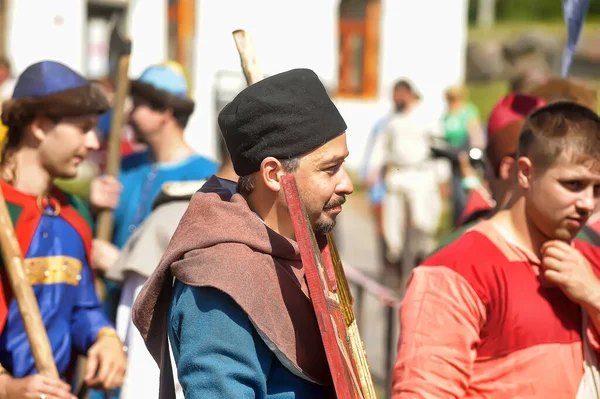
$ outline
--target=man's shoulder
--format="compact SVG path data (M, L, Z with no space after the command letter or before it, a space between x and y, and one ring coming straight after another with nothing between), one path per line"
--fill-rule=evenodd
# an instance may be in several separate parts
M152 208L154 210L172 202L180 202L184 201L189 202L195 193L199 191L205 184L207 180L187 180L185 181L168 181L163 184L158 194L153 201Z
M150 152L146 151L141 151L125 156L122 160L121 165L121 169L122 173L126 173L130 171L135 170L142 166L149 165L151 162Z
M207 179L218 171L218 164L214 161L199 154L193 154L178 162L174 163L160 165L159 169L161 173L170 179L175 180L203 180Z
M93 219L88 205L86 202L76 195L68 193L65 193L66 198L68 203L86 223L91 229L93 225Z
M444 244L425 261L428 263L432 262L434 263L449 259L477 261L486 257L486 251L493 250L498 250L494 243L481 231L477 228L479 225L476 221L472 225L465 225L458 229L443 241Z
M189 157L191 162L198 164L213 166L218 166L217 162L211 159L200 154L195 154Z
M199 191L205 193L217 193L221 198L225 200L229 200L237 191L237 182L226 179L213 175L206 182Z
M428 258L420 266L432 272L437 268L443 268L441 272L450 272L461 277L465 281L484 299L498 296L506 287L506 282L523 277L520 273L527 269L520 266L531 265L530 258L521 250L504 239L502 235L490 221L481 221L457 239ZM520 281L516 281L517 286L522 285Z
M599 275L600 273L600 235L593 229L588 226L585 226L578 234L573 242L574 247L582 253L588 260Z
M204 156L199 154L194 154L196 155L191 156L189 160L188 166L191 166L200 177L198 178L207 179L211 174L217 173L219 166L217 162Z
M463 276L468 280L476 280L487 274L494 274L498 268L501 268L510 263L509 259L510 254L490 237L482 223L478 223L473 226L469 227L460 235L426 259L420 266L427 267L444 267L453 271Z
M438 244L438 245L431 255L433 255L437 253L441 250L450 245L456 241L472 228L478 224L479 220L475 220L465 224L456 228L449 234L443 237Z
M202 314L213 313L210 317L215 320L214 313L221 314L228 319L235 319L238 323L244 321L249 324L249 318L247 314L235 300L226 292L214 287L189 285L178 280L176 280L172 304L172 308L178 313L185 314L191 311L196 313L198 318Z

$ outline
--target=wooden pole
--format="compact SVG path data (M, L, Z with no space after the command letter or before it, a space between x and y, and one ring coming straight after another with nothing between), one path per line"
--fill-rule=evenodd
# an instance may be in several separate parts
M253 41L250 35L243 30L235 30L233 33L235 43L240 56L241 64L248 85L253 84L262 79L263 79L264 75L257 62L255 54L255 50Z
M189 93L193 91L193 87L191 87L193 79L189 79L188 74L189 71L193 71L193 49L195 30L195 0L178 0L176 8L177 34L177 38L176 59L183 67L187 79L190 86L188 89Z
M129 64L129 54L124 54L119 58L115 99L113 114L111 121L111 128L109 137L107 161L106 175L117 177L120 169L121 159L121 144L122 130L124 122L124 110L125 100L129 91L129 80L128 76ZM99 212L97 219L97 223L96 238L111 242L112 240L114 222L113 211L109 209L104 209Z
M55 364L52 351L36 298L26 273L20 245L18 241L2 190L0 190L0 245L4 264L10 283L24 326L34 359L38 373L47 377L59 379L59 374Z
M112 56L116 59L117 64L116 79L116 86L108 145L106 171L106 175L117 177L119 173L121 161L121 145L122 131L124 123L125 109L125 101L129 92L129 79L128 75L131 50L131 41L121 37L118 26L118 19L111 21L114 25L111 34L110 44ZM102 209L98 214L96 224L96 238L112 243L114 221L113 209ZM95 284L98 296L100 300L104 300L106 293L104 285L100 278L95 278Z

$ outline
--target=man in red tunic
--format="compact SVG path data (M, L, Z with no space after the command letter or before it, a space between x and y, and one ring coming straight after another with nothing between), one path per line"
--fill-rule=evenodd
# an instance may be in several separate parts
M587 108L570 102L559 102L537 110L527 120L520 137L515 166L513 197L507 205L488 220L482 221L454 242L428 259L412 273L401 309L399 352L393 379L394 398L486 397L492 398L538 397L543 398L597 398L600 381L597 368L598 332L600 325L600 281L590 263L571 243L597 206L600 195L600 117Z

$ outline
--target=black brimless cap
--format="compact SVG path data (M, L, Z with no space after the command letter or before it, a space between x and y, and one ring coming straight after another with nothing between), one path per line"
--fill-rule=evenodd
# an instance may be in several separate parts
M325 88L315 73L308 69L294 69L264 79L246 88L224 107L218 117L219 126L230 154L235 171L240 176L245 176L258 171L263 160L267 157L274 157L278 159L290 159L311 152L346 131L347 125L327 93Z

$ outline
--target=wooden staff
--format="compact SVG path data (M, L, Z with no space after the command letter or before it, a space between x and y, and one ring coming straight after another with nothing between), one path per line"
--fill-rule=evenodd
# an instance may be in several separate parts
M110 40L111 64L117 64L116 85L116 90L113 107L113 112L108 142L107 161L105 174L110 176L117 177L120 169L121 159L121 145L122 133L124 122L124 106L129 90L129 80L128 75L130 55L132 46L131 41L123 38L119 32L117 20L113 19L114 26L112 30ZM113 209L102 209L98 214L96 224L96 238L112 243L114 221ZM95 285L98 296L101 301L105 300L106 292L104 285L99 276L95 280Z
M4 264L10 283L24 326L38 373L47 377L58 379L60 378L54 359L53 354L36 298L24 268L24 262L20 245L18 241L2 190L0 190L0 245Z
M372 399L376 398L376 393L367 359L366 353L352 306L353 300L348 282L346 277L341 259L332 233L331 232L326 234L332 266L334 270L337 284L337 290L344 320L354 359L356 362L361 386L366 399Z
M250 85L258 81L263 79L264 75L259 66L256 59L254 43L251 36L245 30L237 30L233 32L234 40L240 57L242 69L248 85Z
M111 126L108 144L106 175L117 177L120 169L121 159L121 141L124 122L124 110L125 100L129 91L129 80L128 75L130 55L132 46L131 41L122 37L119 32L116 22L111 34L110 46L118 63L117 69L116 86L116 91L111 122ZM114 219L113 211L109 209L104 209L99 212L97 219L97 223L96 238L111 242L113 233Z

